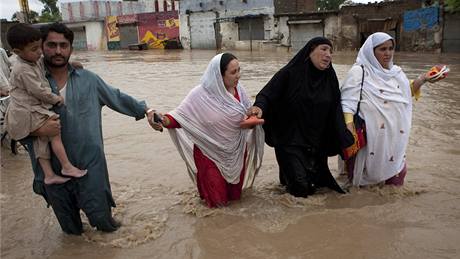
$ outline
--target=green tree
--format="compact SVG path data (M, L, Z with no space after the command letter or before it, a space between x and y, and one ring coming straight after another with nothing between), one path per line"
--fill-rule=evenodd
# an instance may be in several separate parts
M344 2L346 1L344 0L316 0L316 6L318 10L319 11L334 10L338 10L340 5Z
M447 11L451 12L455 12L460 11L460 0L445 0L446 8Z
M39 21L39 14L36 12L32 10L30 11L29 12L29 19L30 23L35 23ZM18 17L17 17L19 13L20 12L16 12L16 14L15 12L11 18L12 21L18 21Z
M40 22L50 22L61 21L62 19L61 14L57 5L58 1L59 0L40 0L44 5L44 9L42 10L41 15L39 19Z

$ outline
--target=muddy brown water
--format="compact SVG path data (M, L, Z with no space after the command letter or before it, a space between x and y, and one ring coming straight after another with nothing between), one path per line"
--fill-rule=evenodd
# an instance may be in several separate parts
M460 55L408 53L397 53L395 59L411 79L428 69L431 64L443 63L450 64L451 72L444 81L424 86L422 98L414 104L413 126L408 151L408 172L406 185L402 188L378 187L355 189L344 195L324 191L306 199L289 196L278 184L278 171L273 149L266 147L263 166L252 189L244 192L242 200L222 209L209 210L199 201L195 187L189 179L183 162L166 132L160 133L150 129L145 120L137 121L104 108L103 113L104 141L113 193L117 206L113 213L123 224L119 231L109 234L97 232L86 223L83 236L69 236L62 232L52 211L40 196L32 194L32 175L29 157L23 149L15 157L6 148L1 150L0 196L1 236L1 258L346 258L460 258L460 72ZM198 82L215 51L176 51L150 50L149 51L77 52L74 57L109 83L138 98L144 99L155 109L166 112L174 108ZM281 52L233 52L239 57L242 73L241 81L252 98L278 69L288 61L292 54ZM334 54L334 64L339 80L343 80L355 58L356 52ZM330 159L331 170L338 178L336 157Z

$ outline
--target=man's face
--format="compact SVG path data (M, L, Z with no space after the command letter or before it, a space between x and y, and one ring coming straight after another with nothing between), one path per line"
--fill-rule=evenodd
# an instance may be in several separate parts
M72 47L69 41L64 36L64 34L59 33L50 31L46 39L43 43L43 53L45 62L48 66L53 67L62 67L67 65L69 59L72 52Z

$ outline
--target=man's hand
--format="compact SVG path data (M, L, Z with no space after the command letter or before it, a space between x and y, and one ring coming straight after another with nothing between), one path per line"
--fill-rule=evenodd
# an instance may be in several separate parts
M148 122L151 127L153 127L153 119L155 111L154 109L150 108L146 108L145 114L146 114Z
M61 127L59 117L59 115L56 115L51 117L46 121L45 121L44 125L39 128L31 133L32 136L46 136L50 137L58 135L60 132Z
M84 68L82 63L77 61L70 61L71 66L72 66L77 69L82 69Z
M262 109L256 106L253 106L249 108L246 114L248 117L253 116L255 116L260 119L262 118L263 113Z

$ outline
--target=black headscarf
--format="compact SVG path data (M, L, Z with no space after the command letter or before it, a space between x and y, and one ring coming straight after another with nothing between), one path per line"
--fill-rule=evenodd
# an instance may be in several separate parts
M270 146L291 145L311 147L323 154L334 155L339 153L342 146L348 146L350 140L346 130L341 106L338 80L332 64L324 70L317 69L309 58L310 53L319 45L326 44L332 47L332 43L327 38L317 37L310 40L291 60L288 64L278 71L256 97L254 105L259 107L263 110L264 126L266 142ZM343 144L344 140L339 134L347 134L348 142Z
M283 69L289 68L303 63L309 58L309 54L318 46L323 44L327 44L328 45L332 48L332 44L330 40L326 38L322 37L315 37L308 42L290 61L288 64L283 67Z

